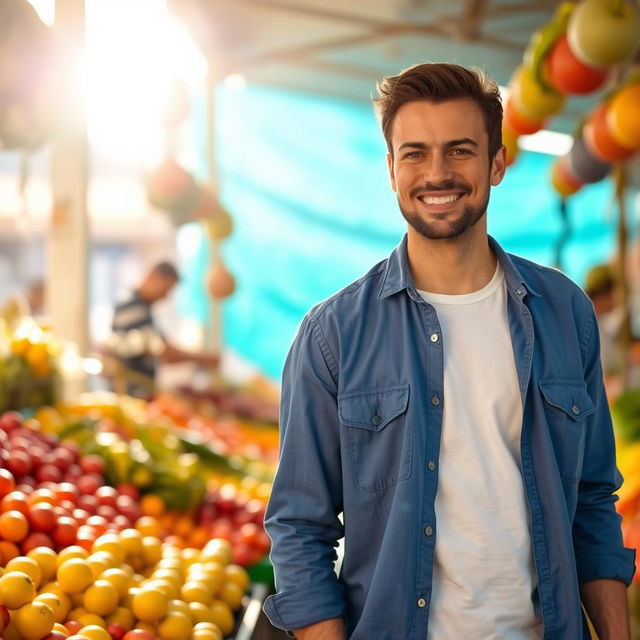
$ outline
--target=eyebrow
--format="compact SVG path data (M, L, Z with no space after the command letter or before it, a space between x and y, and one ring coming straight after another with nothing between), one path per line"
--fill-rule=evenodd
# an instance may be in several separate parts
M477 148L479 146L477 142L469 138L462 138L448 141L444 143L444 148L449 148L462 145L470 145ZM406 148L421 149L426 149L430 146L422 142L406 142L401 144L397 151L400 151Z

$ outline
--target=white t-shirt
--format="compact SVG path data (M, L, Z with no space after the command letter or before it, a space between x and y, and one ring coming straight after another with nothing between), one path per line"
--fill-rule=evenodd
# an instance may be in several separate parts
M532 595L537 583L533 562L529 513L521 474L520 449L522 406L507 314L507 295L503 272L499 264L493 279L479 291L462 295L447 295L419 292L435 308L442 330L444 361L444 409L436 503L436 533L433 587L431 598L428 640L460 640L467 637L488 640L542 640L543 630L541 619L535 614Z

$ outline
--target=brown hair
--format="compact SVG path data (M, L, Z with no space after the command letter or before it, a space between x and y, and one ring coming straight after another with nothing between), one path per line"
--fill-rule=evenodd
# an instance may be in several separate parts
M480 70L474 68L468 69L459 65L446 63L425 63L416 65L405 70L398 75L384 78L377 86L379 96L373 99L375 109L380 121L389 152L392 156L391 135L393 122L398 111L405 103L417 100L426 100L436 103L454 99L472 99L482 111L489 140L488 149L491 160L502 146L502 103L497 83Z

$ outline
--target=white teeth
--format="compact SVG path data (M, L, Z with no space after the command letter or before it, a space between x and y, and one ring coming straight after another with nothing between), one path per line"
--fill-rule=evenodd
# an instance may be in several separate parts
M420 197L426 204L433 205L439 205L449 203L456 200L461 196L454 194L450 195L437 197L433 196L425 197Z

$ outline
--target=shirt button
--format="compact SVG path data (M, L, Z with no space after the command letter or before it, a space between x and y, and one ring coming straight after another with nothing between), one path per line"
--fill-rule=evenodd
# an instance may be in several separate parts
M427 536L431 536L433 532L433 530L431 526L426 526L424 530L425 535Z
M433 395L435 396L432 396L431 401L432 405L437 407L440 403L439 397L437 395Z
M580 410L578 406L577 405L573 405L571 410L574 415L578 415L580 412Z
M427 466L430 471L434 471L436 469L436 465L434 461L428 461Z
M375 426L379 426L382 422L382 415L381 417L378 413L377 415L373 416L372 420L372 424Z
M433 333L430 337L431 341L434 343L436 343L438 341L439 337L437 333Z
M518 295L522 295L524 292L522 288L518 288L517 287L516 292Z
M423 598L419 598L417 601L417 606L420 608L424 608L426 605L426 600Z

